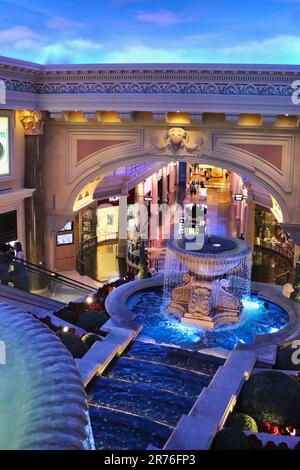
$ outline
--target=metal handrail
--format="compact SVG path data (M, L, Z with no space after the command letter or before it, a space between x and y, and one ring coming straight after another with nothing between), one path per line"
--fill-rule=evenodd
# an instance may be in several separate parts
M287 271L286 271L282 273L280 273L273 277L274 280L278 279L286 275L290 275L293 273L289 270Z
M273 281L277 284L280 284L280 281L283 279L287 281L285 282L289 282L292 274L293 273L289 270L288 270L273 277ZM282 283L281 285L283 285Z
M16 263L23 264L25 268L29 271L36 273L42 276L49 277L49 279L56 280L70 286L71 287L83 289L89 292L91 291L92 287L88 285L72 279L66 276L50 270L41 266L39 266L25 260L24 261L20 259L15 257L11 258L8 256L12 264Z

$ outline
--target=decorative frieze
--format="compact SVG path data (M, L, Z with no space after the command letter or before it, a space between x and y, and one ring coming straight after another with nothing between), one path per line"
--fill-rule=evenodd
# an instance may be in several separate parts
M260 84L246 83L242 84L238 83L224 83L199 81L177 82L171 81L168 83L158 81L154 83L148 83L145 81L121 81L117 83L113 83L104 81L88 81L82 80L74 82L62 81L54 83L44 81L40 83L15 79L11 80L4 77L0 77L5 83L6 90L11 91L22 92L46 95L51 94L121 94L184 94L207 95L231 95L262 96L292 96L294 91L292 88L292 81L284 84Z
M294 90L292 86L293 82L300 79L300 67L279 66L227 65L207 65L204 70L200 64L189 66L180 65L163 67L156 65L150 67L144 64L139 66L125 65L121 67L113 65L65 65L64 69L53 66L42 66L11 59L2 58L0 62L0 79L4 80L7 90L27 93L42 94L83 94L87 93L102 94L110 93L117 94L121 93L148 94L190 94L213 95L280 96L291 96Z

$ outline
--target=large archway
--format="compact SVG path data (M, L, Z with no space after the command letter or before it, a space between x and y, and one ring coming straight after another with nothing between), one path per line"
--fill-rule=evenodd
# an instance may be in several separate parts
M261 172L260 161L257 161L257 168L245 164L240 160L233 159L230 154L220 156L218 152L204 153L200 158L191 156L175 158L170 155L170 161L179 162L186 162L206 164L226 168L246 178L250 182L254 182L263 187L277 202L280 207L283 218L281 222L290 223L290 216L288 207L285 200L283 188L268 174ZM68 199L67 208L69 212L75 212L90 204L94 199L94 193L97 187L105 176L122 166L130 165L134 162L143 163L151 161L159 163L167 163L166 158L162 159L159 154L155 157L146 154L136 157L116 159L107 163L84 177L74 188ZM243 158L246 159L247 155L246 153Z

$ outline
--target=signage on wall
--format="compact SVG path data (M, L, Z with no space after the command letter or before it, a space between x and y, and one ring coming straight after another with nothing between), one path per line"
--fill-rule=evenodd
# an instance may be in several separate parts
M247 199L247 195L245 194L235 194L234 196L234 200L239 201L245 200Z
M3 176L9 175L10 171L9 145L9 121L8 117L1 117L0 115L0 177Z

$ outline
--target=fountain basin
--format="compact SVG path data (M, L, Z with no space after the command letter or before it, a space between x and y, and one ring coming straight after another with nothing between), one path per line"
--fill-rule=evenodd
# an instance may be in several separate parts
M249 345L255 343L257 335L261 339L260 347L265 336L267 343L272 340L273 344L280 343L284 337L283 334L289 326L289 314L281 307L270 302L267 309L264 305L264 300L254 294L250 300L246 302L240 318L240 322L231 324L220 325L213 329L181 322L175 316L168 313L168 301L164 297L162 287L141 290L130 296L127 301L127 306L134 315L136 323L143 324L142 335L159 344L166 344L198 351L203 349L220 347L231 350L238 344Z
M229 237L225 237L210 236L210 243L206 242L201 250L188 250L186 247L193 241L183 240L170 240L167 245L168 249L174 254L175 254L181 265L186 266L191 273L209 278L212 278L223 275L228 272L234 270L241 263L241 259L247 256L251 253L251 249L244 240L236 239Z
M300 324L300 305L282 295L280 286L254 282L251 287L259 300L270 302L282 309L287 316L281 329L276 330L276 326L270 323L264 331L260 328L250 334L245 330L247 337L243 339L236 335L239 324L231 326L224 326L217 330L222 332L222 341L205 341L205 344L199 344L199 331L204 333L205 329L182 323L167 313L168 302L163 305L163 296L154 295L149 302L145 295L145 290L150 293L163 288L164 282L164 275L162 273L150 278L132 281L117 288L107 297L105 305L108 312L111 316L111 321L121 327L133 327L137 324L144 326L139 336L144 340L159 344L168 344L195 350L207 348L223 347L228 350L233 349L237 343L241 347L247 347L257 351L258 357L264 358L264 352L268 347L281 344L299 338ZM252 314L255 319L259 311L256 303L249 305L253 307ZM215 329L206 330L210 338L215 337ZM137 305L142 300L144 305ZM241 344L241 338L246 344ZM229 334L233 329L234 335Z

